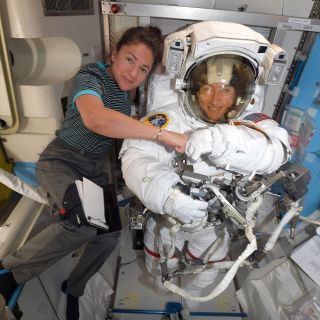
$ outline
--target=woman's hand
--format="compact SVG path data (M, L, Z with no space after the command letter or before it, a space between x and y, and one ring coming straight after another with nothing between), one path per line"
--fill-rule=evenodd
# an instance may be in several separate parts
M162 143L163 145L168 146L173 148L179 153L184 153L188 137L186 134L183 134L171 131L163 130L162 134L158 137L158 141Z

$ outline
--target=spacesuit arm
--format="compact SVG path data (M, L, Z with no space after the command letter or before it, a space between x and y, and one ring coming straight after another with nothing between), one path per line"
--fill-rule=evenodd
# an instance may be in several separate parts
M225 169L242 173L249 174L254 172L260 174L268 174L276 170L290 158L290 148L289 137L285 129L281 128L278 123L271 119L266 119L256 123L256 126L261 128L261 131L242 125L235 126L227 124L218 124L210 128L199 130L192 134L186 152L194 161L201 154L217 166ZM202 150L199 151L200 141L202 141ZM195 135L199 135L198 139Z
M127 139L124 142L120 152L120 156L122 163L122 169L123 177L128 187L140 200L147 208L154 212L161 214L165 213L164 210L164 205L172 190L172 187L176 185L180 180L179 176L170 168L168 163L169 159L169 155L165 148L151 141L147 141Z
M154 212L164 214L164 205L172 191L172 189L177 183L182 182L172 166L172 162L176 155L173 148L166 147L154 141L133 139L125 139L119 154L122 162L122 169L123 177L128 187L140 200L147 208ZM185 131L182 126L183 122L176 111L176 104L171 105L162 110L158 109L150 113L141 120L151 126L154 125L162 126L163 129L170 130L181 133Z
M200 224L205 221L207 202L194 199L185 194L175 187L178 183L182 183L179 177L167 163L169 154L157 146L154 142L131 140L126 140L121 151L122 166L123 176L127 185L131 190L149 210L159 214L169 214L177 220L184 224Z

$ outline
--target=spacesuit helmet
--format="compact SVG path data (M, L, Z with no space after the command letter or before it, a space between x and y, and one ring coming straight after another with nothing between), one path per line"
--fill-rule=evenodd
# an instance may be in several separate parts
M255 81L257 76L255 69L249 60L241 55L231 54L218 54L204 59L193 65L186 74L185 81L187 83L185 96L186 100L184 105L187 112L200 121L208 123L221 123L239 117L245 110L249 103L254 90Z

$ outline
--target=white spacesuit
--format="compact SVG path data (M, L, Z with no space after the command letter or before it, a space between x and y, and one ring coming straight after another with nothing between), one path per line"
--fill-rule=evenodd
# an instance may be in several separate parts
M192 164L194 172L208 176L212 179L227 179L234 173L249 177L271 173L287 161L290 155L289 139L286 131L271 119L255 110L261 108L261 92L265 83L278 83L286 63L286 54L281 48L272 45L261 35L242 25L231 23L210 21L197 23L168 36L165 41L164 63L167 75L154 75L150 87L153 91L149 106L150 112L142 121L170 130L190 134L186 149L186 161L177 161L177 153L153 141L133 140L125 140L120 153L123 175L127 185L152 214L148 215L144 236L144 246L147 270L159 279L164 270L172 271L178 269L182 254L190 260L202 259L208 250L207 265L225 259L229 246L230 238L224 224L207 225L207 202L202 199L194 198L184 192L184 184L178 173L182 165ZM184 275L181 279L181 287L194 296L199 296L213 284L218 271L209 267L199 273ZM189 299L185 303L190 310L194 307ZM169 85L175 82L175 89L170 89Z

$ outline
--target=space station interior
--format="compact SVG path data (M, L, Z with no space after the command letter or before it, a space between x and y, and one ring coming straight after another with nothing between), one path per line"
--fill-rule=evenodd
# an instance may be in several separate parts
M197 107L193 82L200 70L206 69L208 81L217 78L229 81L235 66L247 71L246 93L237 98L237 107L227 121L233 127L246 127L265 136L270 146L275 136L280 139L286 162L274 169L244 168L220 162L219 179L214 178L210 169L188 162L183 155L176 156L173 167L183 183L182 191L194 199L208 202L207 213L202 225L188 227L173 221L169 232L171 247L165 246L160 250L158 276L153 278L145 261L147 221L154 217L152 204L147 206L140 197L149 182L140 188L135 175L143 174L143 169L130 169L135 145L121 140L114 145L106 166L109 182L115 189L122 229L119 243L101 268L87 283L84 295L79 298L80 320L172 319L190 319L313 320L320 319L320 132L320 59L320 0L185 0L112 2L96 0L2 0L0 6L0 260L18 248L57 218L50 215L47 199L36 178L35 166L40 154L54 137L64 118L67 98L73 77L83 64L100 61L107 64L123 31L130 27L150 24L159 27L165 40L162 66L153 71L137 90L131 104L131 116L158 125L168 114L173 118L176 110L171 111L169 105L176 107L184 118L177 126L186 131L220 126ZM84 248L80 248L57 262L41 274L18 288L7 304L0 295L0 320L65 319L66 297L60 286L80 258ZM204 236L214 229L225 230L231 244L223 261L208 261L220 242L208 243L207 248L197 259L190 259L186 249L192 236L178 247L180 231L191 234L195 230ZM276 129L257 125L249 114L263 114L289 133L289 143L277 135ZM212 283L204 290L189 290L181 284L202 274L214 272ZM171 269L170 255L175 255L178 263Z

